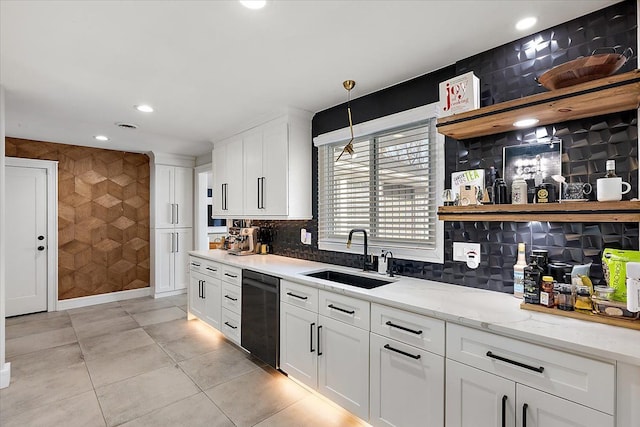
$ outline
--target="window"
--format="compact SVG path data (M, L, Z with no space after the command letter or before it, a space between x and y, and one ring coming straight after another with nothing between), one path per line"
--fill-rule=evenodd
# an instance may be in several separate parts
M428 106L354 126L354 134L358 135L353 143L355 156L344 155L337 163L336 161L348 139L342 130L320 136L314 141L318 145L319 221L319 249L362 253L362 247L345 248L350 229L363 228L368 232L371 253L378 254L380 249L391 250L396 258L412 259L436 262L443 262L443 226L436 216L437 208L444 183L443 138L435 129L435 108Z

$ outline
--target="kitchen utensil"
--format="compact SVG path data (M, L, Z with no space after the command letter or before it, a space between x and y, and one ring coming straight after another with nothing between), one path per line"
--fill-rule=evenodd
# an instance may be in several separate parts
M612 177L608 178L601 178L597 179L597 201L618 201L622 200L622 195L628 193L631 189L630 183L623 182L621 177Z
M582 57L576 59L557 66L546 72L536 79L538 83L550 90L554 90L601 78L607 77L613 74L618 70L633 56L633 52L631 48L627 48L621 53L617 53L616 48L601 48L594 50L590 56ZM613 53L598 53L596 52L611 50Z

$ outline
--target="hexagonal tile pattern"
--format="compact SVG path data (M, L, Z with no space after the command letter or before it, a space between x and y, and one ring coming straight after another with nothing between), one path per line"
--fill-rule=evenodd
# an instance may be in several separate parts
M141 154L11 138L6 138L5 152L8 156L58 161L58 183L59 299L66 299L145 287L149 287L149 237L149 157Z

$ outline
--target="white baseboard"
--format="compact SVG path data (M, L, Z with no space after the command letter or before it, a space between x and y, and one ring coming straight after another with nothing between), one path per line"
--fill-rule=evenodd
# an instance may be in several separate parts
M115 292L104 294L62 300L58 300L57 305L57 310L59 311L76 308L124 300L149 296L151 293L151 288L145 288Z
M8 387L10 383L10 362L8 362L4 364L0 370L0 389Z
M155 299L166 297L184 294L188 291L185 289L181 289L183 290L170 291L166 292L156 293L153 295Z

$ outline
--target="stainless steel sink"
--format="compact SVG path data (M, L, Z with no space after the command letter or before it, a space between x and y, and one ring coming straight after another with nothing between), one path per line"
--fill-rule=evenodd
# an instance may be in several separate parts
M366 289L371 289L391 283L393 281L377 279L369 277L356 275L332 270L322 270L303 274L307 276L344 284Z

